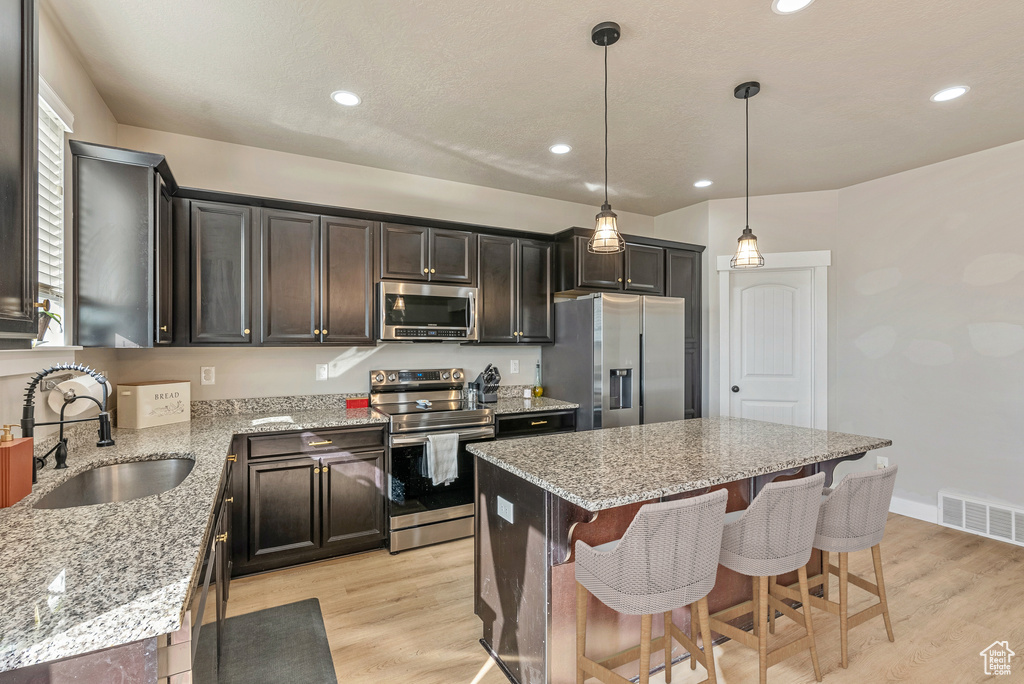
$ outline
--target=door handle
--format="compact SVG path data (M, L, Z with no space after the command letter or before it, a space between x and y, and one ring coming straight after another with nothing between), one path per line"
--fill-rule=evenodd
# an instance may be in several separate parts
M307 443L308 446L312 447L316 446L320 446L332 444L332 440L322 440L320 441L312 441Z
M733 393L737 393L741 390L740 389L738 385L734 385L730 388Z

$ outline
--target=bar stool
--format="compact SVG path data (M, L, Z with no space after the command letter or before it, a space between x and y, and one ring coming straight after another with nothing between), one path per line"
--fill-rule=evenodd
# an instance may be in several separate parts
M810 559L825 476L819 473L810 477L767 484L746 510L728 514L725 519L720 564L738 573L752 577L753 596L751 600L717 613L710 618L712 630L757 650L759 654L759 682L763 684L767 682L767 668L806 649L810 650L816 680L821 681L808 598L809 590L806 567ZM806 635L770 652L767 647L768 625L766 611L777 609L805 625ZM797 570L803 606L802 616L793 608L781 602L782 597L769 592L769 579ZM726 622L752 612L754 619L754 633L750 634Z
M629 681L612 670L639 658L641 684L649 682L651 650L664 646L666 683L671 681L672 639L676 639L709 672L706 681L714 684L716 680L706 597L715 584L718 557L728 492L720 490L689 499L646 505L641 508L620 540L596 547L577 540L575 574L577 582L577 684L582 684L588 677L596 677L606 684L625 684ZM588 597L590 593L618 613L641 616L641 640L638 646L601 661L595 661L585 656ZM695 630L691 625L691 637L687 637L671 620L671 610L690 605L691 616L698 615L704 647L702 652L695 643ZM665 635L652 641L653 614L664 614Z
M895 642L888 609L881 561L880 544L883 537L898 467L892 466L878 470L848 474L835 489L824 489L815 538L814 547L822 551L824 573L812 580L811 586L823 585L824 598L811 596L811 606L840 617L841 663L843 668L848 667L848 630L882 614L889 642ZM876 584L848 572L849 553L871 548ZM848 615L848 587L850 583L878 597L879 602L853 615ZM829 580L833 573L839 577L839 602L829 601ZM839 567L830 565L829 553L839 553Z

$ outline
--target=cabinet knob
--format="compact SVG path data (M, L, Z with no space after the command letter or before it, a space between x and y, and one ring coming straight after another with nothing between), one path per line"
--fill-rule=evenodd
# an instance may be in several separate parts
M429 273L429 269L424 267L423 272L425 274Z
M431 274L434 274L435 273L435 269L431 268L430 271Z
M327 335L328 333L329 332L325 329L324 329L321 331L323 335Z
M313 473L317 474L321 471L320 470L318 467L314 467L313 472Z
M627 279L627 283L631 283L632 281L631 279Z
M168 330L168 326L166 325L164 325L159 327L161 332L167 332Z
M621 277L617 279L617 282L622 282L622 278Z
M314 332L314 334L318 335L320 334L320 330L319 329L315 329Z
M249 328L245 328L243 332L247 335L250 334L250 330Z
M42 309L45 313L50 311L51 303L49 299L45 299L41 302L34 303L34 307Z
M233 497L227 497L223 499L224 504L225 503L233 503Z

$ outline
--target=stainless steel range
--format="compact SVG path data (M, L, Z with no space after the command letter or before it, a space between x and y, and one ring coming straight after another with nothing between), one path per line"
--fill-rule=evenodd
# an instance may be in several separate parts
M465 448L467 443L494 439L494 410L477 406L464 396L465 375L461 368L423 370L376 370L370 372L371 407L389 416L388 497L389 502L390 548L392 553L430 544L471 536L474 530L474 459ZM441 433L458 433L458 476L447 484L434 484L427 469L427 436Z

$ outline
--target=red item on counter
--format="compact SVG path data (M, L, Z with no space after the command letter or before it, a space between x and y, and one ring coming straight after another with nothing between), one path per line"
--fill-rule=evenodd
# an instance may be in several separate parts
M369 407L369 398L360 398L356 399L345 399L346 409L365 408Z
M0 508L12 506L30 493L32 488L33 454L33 438L19 438L0 442Z

